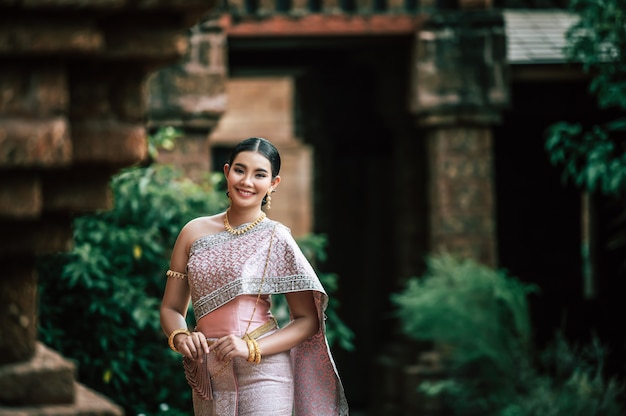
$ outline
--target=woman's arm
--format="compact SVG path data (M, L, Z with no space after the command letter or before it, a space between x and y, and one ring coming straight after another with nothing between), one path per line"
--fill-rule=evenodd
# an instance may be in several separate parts
M307 339L317 333L320 324L312 291L304 291L285 294L293 320L284 327L270 335L259 339L258 343L262 356L274 354L289 350ZM214 344L210 348L216 352L218 358L222 360L229 360L237 356L242 357L247 359L249 354L247 343L239 337L233 335L229 335L220 339Z
M187 329L186 317L190 299L190 291L187 278L182 279L174 277L168 277L160 309L160 319L162 330L169 337L176 329ZM189 335L182 333L176 335L173 340L173 344L180 353L188 357L195 359L201 358L200 350L208 353L208 346L204 337L201 333L193 333ZM188 259L188 250L190 239L190 227L188 224L180 233L174 246L169 269L181 273L185 273ZM187 342L188 337L193 342Z

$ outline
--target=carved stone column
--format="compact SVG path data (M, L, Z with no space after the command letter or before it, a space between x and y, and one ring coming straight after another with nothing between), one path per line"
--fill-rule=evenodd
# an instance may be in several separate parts
M416 36L413 79L412 110L426 142L429 212L429 244L431 253L446 251L460 256L473 258L491 266L496 266L496 244L493 159L493 148L491 126L499 121L499 110L508 103L505 38L502 15L498 12L483 10L479 11L453 11L439 12L429 17Z
M211 159L209 143L209 133L213 131L226 108L227 50L226 34L219 22L219 15L208 15L193 27L190 34L190 47L184 59L153 74L149 79L149 126L152 131L162 127L176 127L183 134L172 151L163 150L159 152L159 162L176 164L184 168L187 175L193 179L198 179L211 169Z
M395 164L402 169L396 174L404 200L398 209L396 235L400 248L397 259L401 279L417 274L422 254L442 252L472 258L491 266L496 265L496 245L492 126L499 121L499 112L508 102L505 38L502 16L497 12L485 10L438 10L424 20L415 36L411 85L410 108L418 127L418 137L398 144ZM389 351L378 358L376 379L384 381L375 393L380 397L373 402L376 410L373 414L439 416L448 414L444 401L419 392L418 387L422 382L446 377L446 371L437 352L403 337L390 343Z
M35 257L41 253L68 250L72 242L71 219L73 215L111 207L109 179L120 168L143 160L146 155L145 127L146 107L145 79L149 73L184 56L188 43L186 30L217 5L217 1L191 0L183 2L172 0L143 1L105 0L33 0L24 2L0 1L0 235L0 263L3 271L0 280L0 413L4 415L74 415L83 414L120 415L121 409L76 382L74 364L37 342L37 287Z

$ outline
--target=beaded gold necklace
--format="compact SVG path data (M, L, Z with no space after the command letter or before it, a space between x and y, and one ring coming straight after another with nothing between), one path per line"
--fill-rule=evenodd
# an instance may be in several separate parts
M252 222L245 227L240 229L234 229L230 224L228 219L228 215L229 209L228 209L225 214L223 222L225 228L228 233L235 235L241 235L247 232L259 224L266 216L265 212L261 212L261 215Z

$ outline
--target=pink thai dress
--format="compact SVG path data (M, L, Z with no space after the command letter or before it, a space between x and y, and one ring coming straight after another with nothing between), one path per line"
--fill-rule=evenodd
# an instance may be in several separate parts
M241 235L233 235L225 231L198 239L191 245L187 268L193 308L198 330L212 340L228 334L243 335L274 319L271 313L271 294L312 291L318 311L320 327L317 333L290 351L263 357L259 365L238 357L226 364L215 359L213 353L207 354L203 364L184 359L185 373L193 391L194 414L205 416L282 416L325 416L348 415L348 407L343 388L326 339L324 320L328 297L312 267L298 246L287 227L275 221L265 219L251 230Z

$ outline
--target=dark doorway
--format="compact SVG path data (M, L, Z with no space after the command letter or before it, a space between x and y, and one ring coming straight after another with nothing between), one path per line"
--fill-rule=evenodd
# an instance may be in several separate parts
M393 156L395 143L414 134L415 128L407 111L408 76L411 38L366 38L279 40L229 41L229 63L231 75L292 74L296 80L295 115L297 134L314 147L314 232L328 236L328 260L319 267L325 272L338 273L340 286L333 298L340 303L339 315L355 334L353 352L334 346L333 351L352 411L364 411L369 407L372 366L393 331L389 294L396 289L393 240L394 194Z
M610 218L615 218L620 208L601 197L594 197L597 232L594 249L597 253L597 275L598 291L595 299L584 298L581 252L581 190L562 180L562 168L551 165L545 146L546 128L558 121L597 123L608 116L598 110L594 98L587 93L587 81L570 81L556 82L512 82L512 107L503 113L503 123L494 129L499 266L509 270L512 275L539 287L539 292L531 296L531 310L537 346L542 347L553 340L558 330L573 344L588 344L593 336L598 336L610 352L608 373L624 372L624 335L618 328L625 311L624 304L615 293L624 293L624 268L618 252L607 250Z

